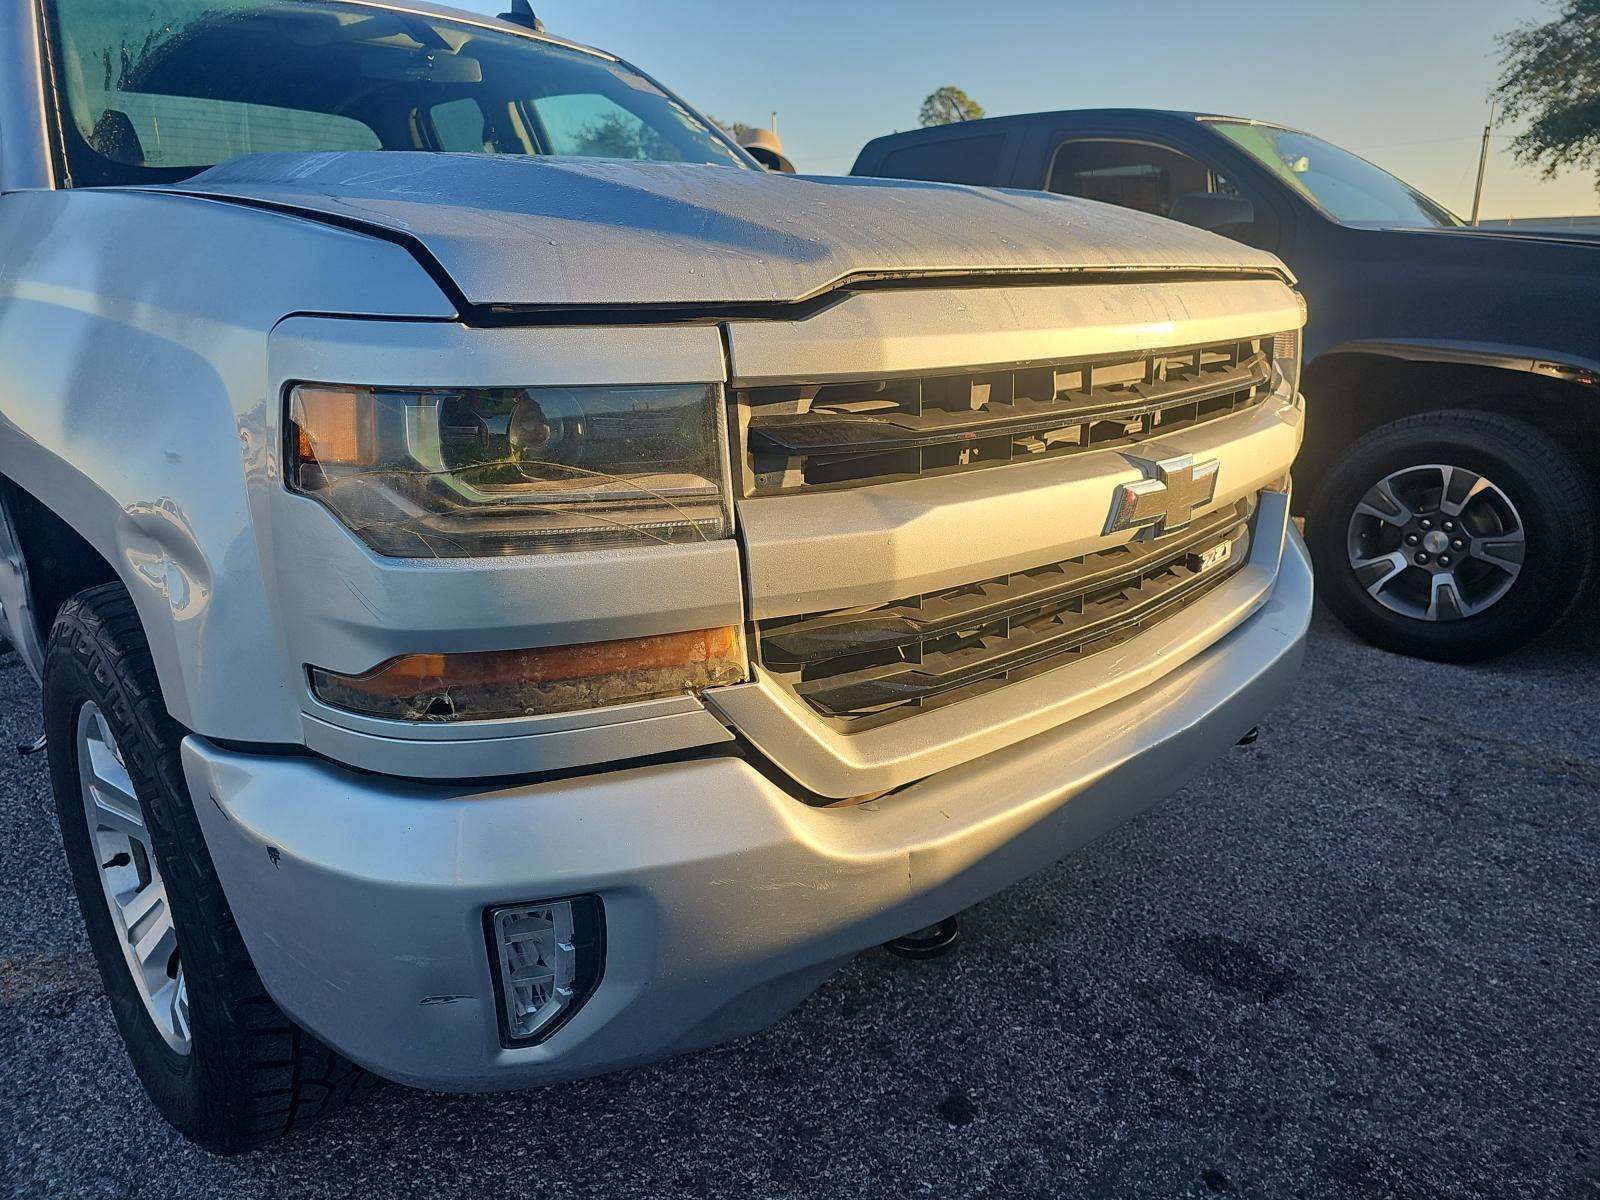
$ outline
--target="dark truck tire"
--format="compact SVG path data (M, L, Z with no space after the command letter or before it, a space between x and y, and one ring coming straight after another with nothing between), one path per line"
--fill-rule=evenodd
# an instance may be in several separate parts
M185 732L164 707L151 655L131 599L121 585L109 583L83 591L66 602L49 633L44 673L44 707L51 777L67 858L90 943L121 1035L138 1076L161 1115L187 1137L216 1154L235 1154L261 1145L324 1113L374 1079L293 1024L267 994L239 933L203 840L182 771L179 750ZM118 883L149 888L151 879L164 889L173 949L166 967L140 971L125 950L158 919L156 910L130 923L133 907L113 898ZM104 824L135 808L143 818L144 832L126 837ZM149 1001L152 975L167 1007ZM115 801L128 782L137 801ZM80 761L96 782L92 789L80 774ZM171 1000L187 990L183 1013ZM167 988L160 977L163 969L175 986Z
M1543 432L1526 423L1488 412L1458 410L1417 415L1378 428L1355 442L1329 469L1307 515L1306 529L1321 599L1353 632L1385 650L1441 661L1471 662L1509 652L1553 626L1569 612L1589 577L1596 552L1593 494L1575 458Z

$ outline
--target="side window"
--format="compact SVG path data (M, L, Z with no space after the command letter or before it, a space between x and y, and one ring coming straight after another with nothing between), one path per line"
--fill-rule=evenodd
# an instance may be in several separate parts
M885 158L877 173L884 177L988 186L997 186L1005 133L958 137L943 137L922 141L891 151Z
M1108 203L1184 222L1253 245L1263 245L1269 236L1250 199L1228 178L1198 160L1168 147L1138 142L1101 139L1063 141L1053 158L1047 187L1049 191Z
M1161 216L1169 216L1176 198L1186 193L1211 191L1209 169L1190 157L1163 147L1129 142L1086 140L1063 142L1054 157L1048 187L1050 191L1109 203Z
M610 158L672 160L682 157L659 131L645 123L639 116L604 96L592 93L575 93L551 96L533 101L533 106L549 140L551 153L561 155Z

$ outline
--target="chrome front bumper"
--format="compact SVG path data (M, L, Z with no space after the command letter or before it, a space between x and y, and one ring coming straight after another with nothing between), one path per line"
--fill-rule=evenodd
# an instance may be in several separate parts
M367 777L314 759L239 755L192 737L184 745L185 770L211 853L245 940L270 993L291 1016L335 1048L381 1075L418 1086L463 1091L521 1087L639 1063L757 1031L790 1010L853 953L951 915L1093 840L1170 794L1272 708L1297 672L1312 607L1311 573L1304 546L1291 527L1277 580L1265 602L1228 634L1149 686L1069 722L868 803L841 809L810 808L739 756L709 757L507 787L443 786ZM501 1043L482 914L487 906L587 893L603 897L607 957L598 987L583 1009L544 1044L507 1049Z

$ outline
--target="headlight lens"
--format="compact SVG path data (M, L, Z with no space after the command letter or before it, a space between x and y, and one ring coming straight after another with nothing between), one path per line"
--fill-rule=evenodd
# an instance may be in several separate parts
M622 544L640 545L708 540L729 536L731 521L721 391L713 386L427 389L411 390L301 384L290 391L286 477L291 488L323 503L376 552L390 556L439 558L525 553Z

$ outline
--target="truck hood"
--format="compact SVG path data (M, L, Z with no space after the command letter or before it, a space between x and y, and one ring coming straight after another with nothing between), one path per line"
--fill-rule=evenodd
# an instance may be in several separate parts
M1045 194L870 178L810 178L710 166L564 158L406 152L356 152L245 156L161 190L291 208L409 238L436 261L470 305L516 307L772 303L802 300L852 276L936 272L1175 270L1287 272L1275 257L1184 225L1102 204Z

